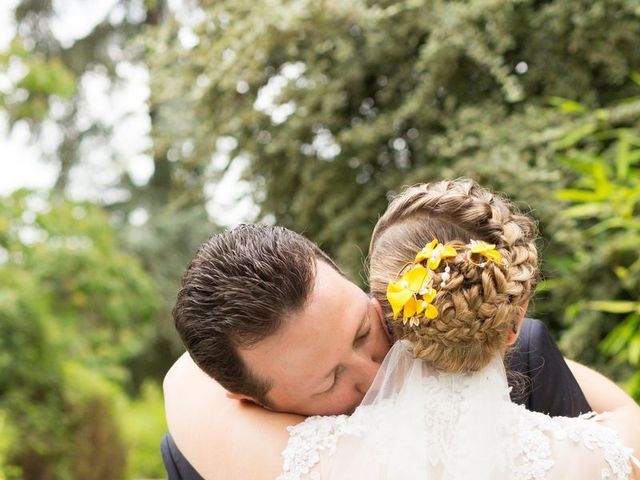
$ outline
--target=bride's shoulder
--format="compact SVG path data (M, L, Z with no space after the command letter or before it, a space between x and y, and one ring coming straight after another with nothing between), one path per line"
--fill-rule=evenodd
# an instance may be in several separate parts
M559 416L553 417L537 412L531 412L518 405L520 412L520 427L521 432L539 431L544 433L551 438L558 441L565 441L576 444L580 444L590 449L600 448L605 450L614 447L621 447L622 443L619 434L607 425L610 415L609 413L598 414L594 412L588 412L576 417L565 417Z
M625 480L631 477L631 461L633 450L624 445L617 431L607 425L608 415L590 412L575 418L563 417L552 417L536 412L529 412L519 405L518 409L519 417L517 424L519 442L516 450L520 459L520 467L533 471L542 468L547 472L546 479L575 477L580 471L590 478L597 474L601 479ZM519 478L530 478L524 474Z

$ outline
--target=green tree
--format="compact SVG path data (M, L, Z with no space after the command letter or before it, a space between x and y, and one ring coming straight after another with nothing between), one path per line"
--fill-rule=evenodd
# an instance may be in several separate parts
M7 457L14 439L14 434L7 422L7 415L5 411L0 411L0 480L6 480L16 472L6 472L10 469L7 466Z
M378 214L385 208L387 194L415 182L465 174L535 207L543 227L557 215L558 209L547 193L563 186L563 171L553 160L555 130L568 120L547 105L550 97L559 96L597 107L610 106L615 100L632 95L635 85L628 78L640 65L640 51L635 47L640 31L636 4L626 1L551 1L475 0L467 2L425 0L336 2L332 1L273 2L225 1L202 1L190 21L170 17L157 30L147 47L151 76L155 142L175 154L177 187L187 198L235 162L246 162L246 176L255 186L254 200L261 206L263 217L304 232L319 243L353 274L361 272L361 257ZM213 154L229 160L211 168Z
M174 361L185 350L175 330L171 313L184 270L195 254L199 246L213 234L222 230L210 221L206 211L202 205L197 205L187 208L176 208L171 204L163 208L151 209L152 215L144 225L137 226L129 225L121 231L121 237L127 251L138 258L145 270L151 277L160 294L160 299L154 323L154 334L146 348L128 362L129 370L133 378L133 385L135 389L142 385L146 378L161 379Z
M146 344L153 333L153 321L159 301L157 290L136 259L123 251L117 240L116 232L102 208L91 204L54 200L21 190L11 196L0 198L0 276L3 286L0 303L0 410L11 411L10 426L14 434L7 464L18 466L24 479L83 478L84 465L107 465L115 458L123 458L126 447L119 432L117 399L131 380L125 366ZM126 463L120 460L106 474L102 478L121 478ZM87 445L91 441L91 451L78 450L78 444Z
M141 49L135 47L133 40L146 26L160 21L165 7L165 1L136 2L131 0L120 0L114 3L110 11L88 34L69 43L61 41L54 33L52 23L61 18L60 6L51 0L21 0L13 11L17 28L9 50L0 56L0 71L10 71L10 66L20 65L20 76L10 75L13 80L11 87L0 95L0 107L7 113L11 125L18 121L26 122L30 127L34 140L39 140L46 121L54 122L61 132L61 140L48 160L60 166L54 189L58 195L63 195L68 187L71 169L82 161L82 147L87 148L88 144L103 143L107 150L111 150L107 141L112 132L102 119L94 119L86 113L87 93L81 84L89 75L103 75L107 80L112 91L123 81L117 67L126 62L136 62ZM125 172L121 173L120 188L135 187Z
M21 65L20 72L6 92L0 93L0 109L6 113L12 125L19 121L29 125L35 142L43 131L43 127L54 122L61 133L61 142L47 160L60 165L53 192L62 199L68 194L72 169L83 164L87 149L99 145L113 160L103 168L118 171L112 187L118 191L117 199L97 194L97 201L107 208L127 251L142 258L144 266L162 290L161 304L155 320L158 326L144 349L128 362L134 378L133 390L137 389L145 378L150 376L159 380L181 348L171 323L170 311L183 269L198 245L217 229L208 219L204 206L204 196L196 192L188 202L174 196L174 185L181 182L175 178L171 154L157 141L150 150L155 167L148 183L141 185L134 182L126 167L128 160L114 157L111 126L99 118L94 118L86 113L92 99L88 97L85 82L97 75L106 79L110 92L117 90L127 80L121 76L121 65L133 64L142 67L141 55L144 50L144 33L148 27L162 22L167 6L165 1L144 1L120 0L114 3L103 19L84 36L70 42L60 40L54 33L54 22L65 20L63 8L50 0L21 0L14 11L16 33L9 50L0 56L0 71ZM144 214L148 219L143 226L130 224L131 212ZM165 261L157 262L159 253ZM154 110L149 110L149 116L154 117Z

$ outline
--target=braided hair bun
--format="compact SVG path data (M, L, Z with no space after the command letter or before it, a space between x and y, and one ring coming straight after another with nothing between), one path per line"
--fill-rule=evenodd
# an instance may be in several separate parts
M451 372L469 372L484 368L496 353L504 352L510 332L514 332L523 306L529 299L534 289L538 273L538 258L535 244L537 229L532 219L520 213L512 203L480 186L472 180L463 179L412 186L394 198L374 229L369 250L370 263L369 268L370 287L373 295L381 304L396 338L407 338L413 343L415 356L431 363L434 367ZM482 267L470 261L468 255L459 254L448 263L450 272L444 286L440 287L432 303L438 310L438 317L413 326L392 320L394 314L386 298L387 287L424 246L435 239L444 244L461 245L476 240L493 244L504 260L504 264L488 262ZM435 273L435 284L439 286L441 271Z

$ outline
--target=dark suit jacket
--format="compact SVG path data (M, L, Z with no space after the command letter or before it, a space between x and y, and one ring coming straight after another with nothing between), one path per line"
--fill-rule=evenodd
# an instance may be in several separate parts
M583 393L565 361L555 342L551 337L545 325L540 320L524 318L520 335L514 349L506 357L506 365L508 372L509 383L512 388L511 397L514 402L525 405L527 409L540 412L554 416L564 416L573 417L591 410L589 405Z
M161 442L161 451L163 462L168 474L168 480L203 480L202 478L181 453L169 433L165 433Z
M591 410L588 403L558 348L544 324L538 320L525 318L519 338L513 349L506 357L506 366L508 371L509 383L512 387L511 397L514 402L524 404L527 409L557 416L575 416ZM181 454L168 432L163 436L161 447L163 461L167 470L169 480L202 480L202 478Z

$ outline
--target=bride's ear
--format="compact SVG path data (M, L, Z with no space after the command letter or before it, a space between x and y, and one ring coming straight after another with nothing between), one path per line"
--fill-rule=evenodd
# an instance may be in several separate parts
M510 346L514 344L517 340L521 331L522 323L528 309L529 299L528 299L519 306L520 312L516 320L515 329L509 333L506 343L506 345Z

